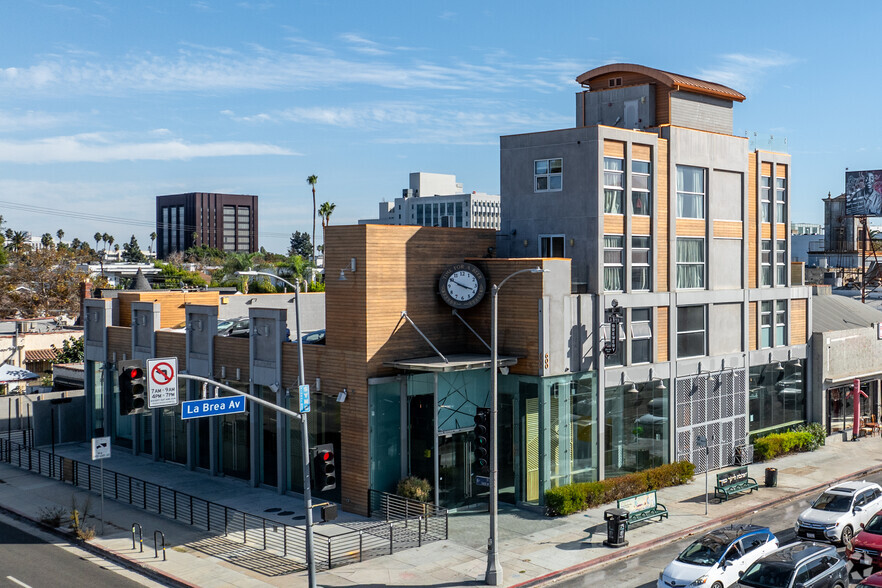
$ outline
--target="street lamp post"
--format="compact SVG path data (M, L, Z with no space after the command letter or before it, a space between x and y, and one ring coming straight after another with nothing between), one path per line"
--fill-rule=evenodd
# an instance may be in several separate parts
M308 584L310 588L316 588L316 580L313 544L313 526L309 448L308 425L307 413L300 413L301 427L301 436L303 471L303 490L306 520L306 554L308 577ZM248 276L264 275L278 280L294 288L295 296L296 334L298 349L298 388L305 384L303 349L301 329L299 299L300 279L296 278L294 284L272 273L249 270L236 272L237 275Z
M510 278L523 273L542 273L546 271L540 267L518 270L509 275L497 285L493 285L491 291L491 402L490 435L491 442L490 465L491 470L489 494L490 528L490 536L488 542L488 553L487 566L485 574L485 584L493 586L502 584L502 569L499 561L498 538L498 442L497 431L498 409L498 344L497 303L498 291Z

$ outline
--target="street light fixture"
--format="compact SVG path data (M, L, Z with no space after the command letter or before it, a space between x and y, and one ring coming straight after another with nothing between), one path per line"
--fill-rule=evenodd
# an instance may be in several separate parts
M490 437L491 441L490 466L491 470L489 494L490 528L490 536L488 542L488 557L485 575L485 584L494 586L502 584L502 569L499 561L498 538L498 443L497 429L498 399L497 381L498 377L498 346L497 301L499 289L511 278L521 273L543 273L548 271L540 267L518 270L509 275L497 285L493 285L491 291L491 398Z
M306 523L306 554L308 577L308 584L310 588L316 588L316 577L313 546L313 527L309 448L308 421L306 413L300 413L301 425L301 436L304 496ZM249 270L247 271L237 271L236 274L242 276L255 276L262 275L276 279L294 288L295 297L296 334L298 349L298 387L305 385L303 350L303 343L301 333L301 326L299 301L300 279L296 277L294 284L274 274L267 272Z

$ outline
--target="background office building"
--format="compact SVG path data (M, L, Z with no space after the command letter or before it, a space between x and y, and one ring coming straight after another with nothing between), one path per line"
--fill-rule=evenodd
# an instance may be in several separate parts
M252 253L259 249L257 238L258 224L257 196L207 193L188 193L173 195L157 196L156 203L157 256L165 259L169 254L203 244L227 252Z
M359 220L359 224L413 225L432 227L457 227L498 229L500 221L500 196L477 192L463 193L463 184L456 182L456 175L416 172L410 174L409 188L402 189L402 197L390 202L379 202L379 218Z

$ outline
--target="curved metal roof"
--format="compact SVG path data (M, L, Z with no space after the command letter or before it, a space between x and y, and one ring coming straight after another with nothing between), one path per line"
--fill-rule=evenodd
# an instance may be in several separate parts
M602 66L584 73L576 78L577 83L590 85L592 79L602 76L620 72L625 73L634 73L650 77L662 84L673 89L681 89L697 93L724 98L740 102L744 101L746 97L739 92L723 85L648 67L634 64L624 64L620 63Z

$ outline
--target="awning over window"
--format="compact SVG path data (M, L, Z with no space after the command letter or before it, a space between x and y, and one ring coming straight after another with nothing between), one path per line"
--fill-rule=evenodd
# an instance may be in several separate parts
M492 364L490 354L455 354L446 356L447 361L438 356L398 360L383 363L387 366L409 371L432 372L445 372L481 369L489 369ZM517 358L510 356L498 356L498 366L510 366L517 364Z

